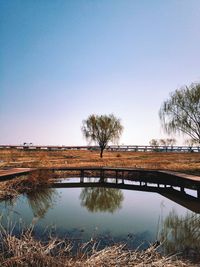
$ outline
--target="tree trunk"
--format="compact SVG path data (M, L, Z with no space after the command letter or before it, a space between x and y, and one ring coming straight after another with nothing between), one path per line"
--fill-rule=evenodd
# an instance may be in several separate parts
M101 148L100 154L101 159L103 156L103 152L104 148L101 147L100 150Z

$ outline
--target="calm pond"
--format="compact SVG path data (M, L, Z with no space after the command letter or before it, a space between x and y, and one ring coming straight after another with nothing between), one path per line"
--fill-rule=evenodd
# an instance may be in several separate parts
M0 205L1 213L6 221L2 222L8 225L8 222L16 223L15 232L19 228L20 222L24 225L34 224L34 234L38 237L43 239L49 231L57 236L83 242L90 240L92 238L100 242L101 247L114 242L124 242L131 248L136 248L142 243L142 248L146 247L151 243L159 239L159 235L166 217L173 211L176 215L184 217L194 213L172 201L156 193L132 191L126 190L99 187L87 188L49 188L23 195L12 201L3 201Z

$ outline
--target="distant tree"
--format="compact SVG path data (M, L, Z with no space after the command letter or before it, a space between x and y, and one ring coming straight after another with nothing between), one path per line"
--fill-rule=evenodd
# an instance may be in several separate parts
M167 133L177 133L175 132L182 133L188 135L191 139L200 143L200 84L192 84L188 87L186 86L177 90L171 94L169 99L163 102L159 112L159 116L163 127Z
M159 145L159 141L156 139L151 139L149 142L150 145L153 146L158 146Z
M114 142L118 141L121 135L123 130L123 126L121 125L121 121L112 114L108 115L103 115L97 116L99 115L91 114L87 119L83 121L82 131L85 138L91 142L94 142L98 144L100 148L100 157L104 156L103 155L103 152L106 147L108 144L108 142Z
M172 138L168 138L166 139L161 139L159 140L159 144L163 146L172 146L176 144L176 139Z
M166 146L166 139L159 139L158 143L160 144L158 145L165 146Z
M176 143L176 139L172 138L169 138L165 139L151 139L149 142L149 144L155 148L155 150L156 152L158 148L156 147L158 146L172 146Z
M190 138L191 139L187 139L186 138L185 143L187 146L191 146L191 147L199 144L200 143L196 141Z
M175 145L177 141L176 140L175 138L169 138L165 141L167 141L167 145L171 145L171 146Z

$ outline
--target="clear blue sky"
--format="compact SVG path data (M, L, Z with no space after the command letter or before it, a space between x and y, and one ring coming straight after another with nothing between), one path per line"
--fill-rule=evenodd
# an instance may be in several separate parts
M87 118L91 113L100 114L107 114L112 113L121 118L125 130L119 143L130 144L148 144L150 139L163 137L158 116L158 111L162 102L168 97L169 93L180 87L200 80L200 0L192 0L70 0L0 0L0 126L0 143L9 144L17 144L25 142L32 142L36 144L44 144L77 145L86 144L80 129L83 119Z

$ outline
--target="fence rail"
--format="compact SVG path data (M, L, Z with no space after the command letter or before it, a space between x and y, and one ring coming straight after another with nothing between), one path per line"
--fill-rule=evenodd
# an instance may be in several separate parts
M142 152L196 152L200 153L200 146L159 146L139 145L110 145L112 146L107 146L106 149L108 151L123 151ZM0 149L8 149L29 150L45 150L52 151L73 150L99 150L98 146L54 146L46 145L48 146L41 145L43 146L37 145L0 145Z

